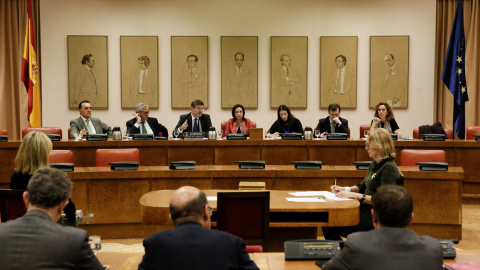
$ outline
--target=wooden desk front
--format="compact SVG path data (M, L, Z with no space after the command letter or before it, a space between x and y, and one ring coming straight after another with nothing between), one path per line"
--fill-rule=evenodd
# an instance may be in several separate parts
M104 238L125 238L144 237L156 231L172 228L166 225L146 225L142 223L141 208L138 202L142 195L155 190L174 190L185 185L191 185L203 190L214 189L237 189L240 181L265 181L267 190L328 190L337 177L337 184L344 186L351 185L361 182L366 175L366 171L360 171L351 166L323 166L321 170L295 170L292 165L277 165L267 166L262 170L243 170L234 165L198 165L195 170L183 171L177 171L169 170L167 166L141 166L138 171L112 171L107 167L100 168L92 167L81 168L76 167L74 172L68 173L74 184L72 198L78 209L82 209L85 214L94 213L94 222L81 226L93 234L100 235ZM462 168L450 167L448 172L431 172L419 171L418 167L399 167L405 177L405 186L413 196L415 217L411 228L419 234L426 234L438 238L461 239L461 206L462 200L461 191L464 174Z
M198 165L233 165L236 160L265 160L267 165L287 165L296 160L320 160L325 165L351 165L353 161L370 160L364 148L366 140L358 139L351 139L344 141L311 140L301 141L263 140L229 141L225 140L181 141L115 141L111 140L100 142L94 142L66 140L53 143L54 149L68 149L74 151L74 162L76 167L95 167L95 150L101 148L140 148L140 164L144 166L167 166L169 162L183 160L195 160ZM400 162L400 150L405 149L441 149L446 151L447 161L451 167L463 167L465 172L463 193L480 194L480 166L478 166L480 159L480 142L463 140L459 141L447 140L443 142L426 142L422 140L398 140L395 144L398 155L396 161L398 166ZM0 188L8 188L10 177L14 170L14 160L21 141L0 142L0 172L4 177L0 179Z

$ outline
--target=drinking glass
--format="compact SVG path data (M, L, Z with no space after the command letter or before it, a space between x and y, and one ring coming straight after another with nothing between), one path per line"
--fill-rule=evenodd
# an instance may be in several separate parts
M270 131L268 128L265 133L265 138L268 139L269 139L270 135Z
M74 135L74 138L76 141L81 140L81 136L82 137L80 132L76 132Z
M178 129L175 129L173 133L173 134L175 138L176 140L179 135L179 133Z
M318 139L320 135L320 130L318 129L316 130L315 131L315 137Z
M368 136L369 130L364 130L364 137L367 138Z
M218 132L219 139L223 139L223 130L220 129Z
M130 132L127 128L125 132L126 140L129 140L130 138Z

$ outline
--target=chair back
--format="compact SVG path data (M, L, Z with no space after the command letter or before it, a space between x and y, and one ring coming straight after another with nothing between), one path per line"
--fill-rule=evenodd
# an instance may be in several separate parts
M448 129L444 128L444 130L446 134L446 139L453 139L454 135L453 137L453 131L452 129ZM421 139L420 136L419 132L419 128L415 128L413 131L413 136L411 136L415 139Z
M8 131L5 129L0 129L0 135L7 135L8 137Z
M350 128L349 126L348 131L347 138L350 138Z
M443 150L425 150L409 149L405 149L401 151L401 155L400 166L416 166L416 162L446 162L446 152Z
M243 239L247 245L261 245L265 247L267 242L269 227L270 191L239 191L237 192L218 192L217 197L217 229L228 232Z
M13 220L24 215L26 211L25 205L23 199L23 195L24 191L22 190L0 189L0 208L1 222L3 223L9 220Z
M228 123L228 121L225 121L221 122L221 128L222 134L225 134L225 130Z
M361 125L360 128L360 138L365 138L364 132L365 130L369 130L370 129L370 125L364 124L366 125Z
M70 150L51 150L50 152L49 159L49 163L74 163L74 159L73 152Z
M71 128L68 128L68 134L67 132L68 139L73 139L71 136L70 131L71 133Z
M96 167L108 167L110 162L140 162L139 149L135 148L127 148L123 149L96 149Z
M468 127L466 133L466 140L474 140L476 139L472 136L475 135L480 135L480 126L470 126L472 127Z
M22 129L22 140L26 135L26 134L32 131L36 131L41 132L45 134L56 134L60 135L60 139L62 139L62 132L61 128L57 127L37 127L35 128L29 127Z

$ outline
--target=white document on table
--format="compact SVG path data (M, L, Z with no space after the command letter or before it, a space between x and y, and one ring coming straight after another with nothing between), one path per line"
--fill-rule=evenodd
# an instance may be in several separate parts
M287 201L292 202L326 202L321 198L316 197L302 198L290 198L286 197Z
M333 192L325 191L306 191L302 192L296 192L288 193L294 196L324 196L326 199L340 201L347 200L351 200L353 199L345 198L338 198Z

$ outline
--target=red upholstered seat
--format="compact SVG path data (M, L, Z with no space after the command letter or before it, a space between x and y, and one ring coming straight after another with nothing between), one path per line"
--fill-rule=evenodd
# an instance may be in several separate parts
M74 159L73 152L70 150L53 150L50 152L49 159L49 163L74 163Z
M472 127L468 127L466 133L466 140L475 140L475 136L474 138L473 135L480 135L480 126L470 126Z
M454 135L453 137L453 131L452 129L448 129L444 128L447 138L448 139L453 139ZM413 136L411 136L415 139L419 139L419 128L415 128L413 131Z
M29 128L24 128L22 131L22 139L24 138L26 134L32 131L36 131L41 132L45 134L56 134L60 135L60 139L62 139L62 132L61 128L57 127L39 127L35 128L27 127Z
M9 220L13 220L24 215L26 211L25 205L23 199L23 190L0 189L0 208L1 222L3 223Z
M360 138L365 138L364 132L365 130L369 130L370 129L370 125L364 124L366 125L361 125L360 128Z
M8 135L8 131L5 129L0 129L0 135Z
M135 148L127 148L123 149L96 149L96 167L108 167L110 162L140 162L139 149Z
M259 253L263 252L263 247L260 245L246 245L246 249L247 253Z
M401 155L400 166L415 166L417 162L446 162L446 152L443 150L425 150L409 149L405 149L401 151Z

